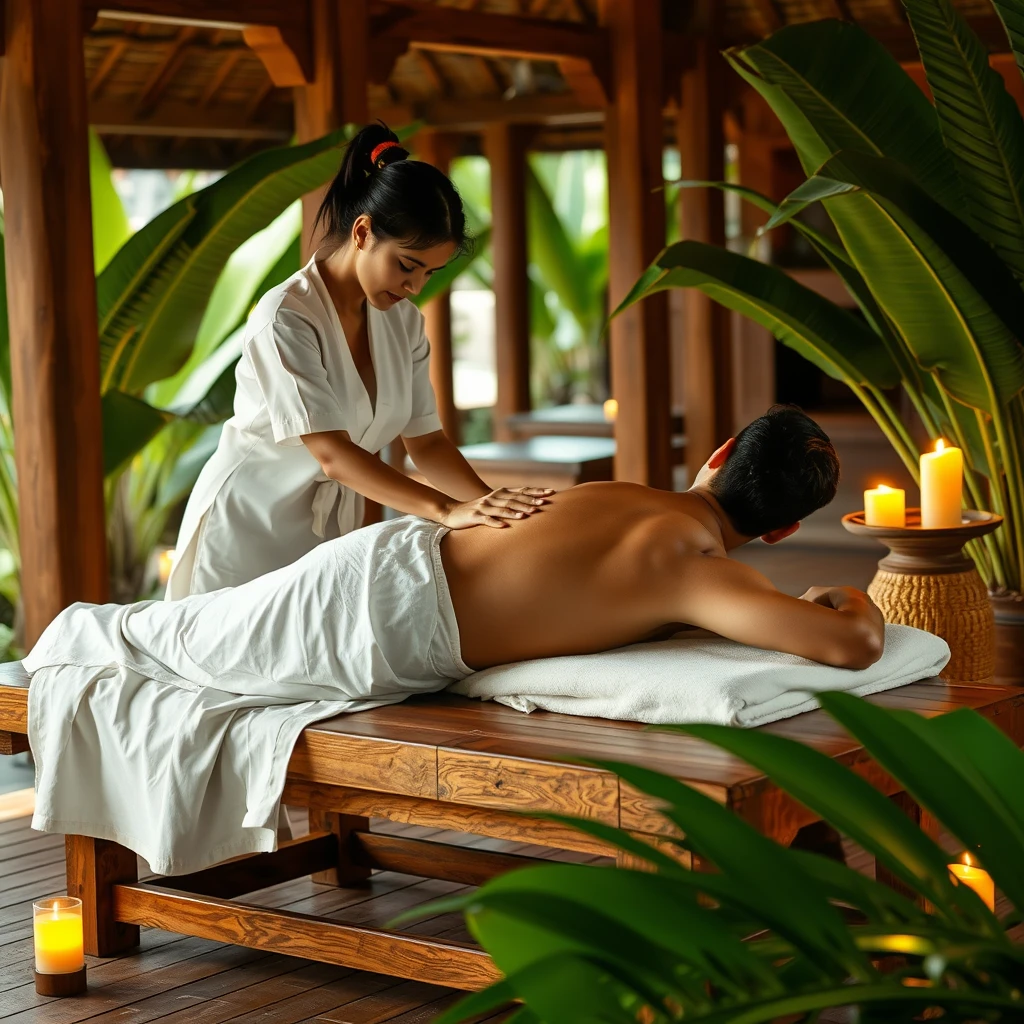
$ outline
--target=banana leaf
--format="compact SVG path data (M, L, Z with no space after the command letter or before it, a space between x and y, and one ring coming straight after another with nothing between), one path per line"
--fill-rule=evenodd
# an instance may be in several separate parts
M172 418L170 414L154 408L141 399L117 390L109 390L102 395L101 410L103 429L103 454L104 476L113 476L151 440Z
M896 385L901 377L880 338L854 316L794 280L782 270L704 243L687 240L667 248L641 279L613 315L654 292L675 287L695 287L722 304L745 315L769 329L780 340L834 378L883 389Z
M1024 349L1017 339L1024 336L1024 296L1005 263L969 227L935 201L917 185L905 169L891 161L856 152L840 152L783 203L784 214L772 219L779 224L810 202L856 190L893 226L897 240L884 245L867 235L871 225L847 226L850 254L884 312L924 370L937 371L945 389L958 401L990 413L1024 389Z
M1015 100L1007 92L1002 76L989 65L988 52L949 0L904 0L948 150L953 156L963 186L968 220L1018 275L1024 275L1024 120Z
M228 259L241 243L275 219L295 200L329 180L336 172L349 131L345 128L306 145L269 150L248 158L213 184L174 205L166 212L194 209L194 214L185 219L180 235L168 246L162 237L156 240L162 256L148 265L150 272L125 296L122 305L107 307L101 338L102 378L105 384L133 393L179 370L189 356L210 294ZM132 266L143 261L148 253L132 253ZM111 261L110 270L127 249L128 245Z
M133 233L119 195L113 185L111 164L103 144L95 130L90 127L88 137L89 142L91 207L95 272L99 273Z
M991 0L993 6L1005 29L1018 69L1024 74L1024 7L1019 0Z
M790 134L809 174L838 150L851 150L888 157L904 165L925 190L950 210L962 209L962 192L950 154L945 147L935 110L886 47L857 25L837 21L820 21L786 27L758 44L728 53L732 61L756 85L758 81L781 90L806 121ZM787 110L775 109L789 131ZM812 136L807 134L806 125L812 126Z

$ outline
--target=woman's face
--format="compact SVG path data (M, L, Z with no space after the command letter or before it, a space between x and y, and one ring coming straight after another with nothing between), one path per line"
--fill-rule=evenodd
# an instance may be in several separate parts
M397 239L377 239L373 236L368 216L362 215L353 226L353 239L357 247L356 274L368 302L378 309L387 310L404 299L417 295L432 274L444 268L456 251L455 242L445 242L426 249L410 248Z

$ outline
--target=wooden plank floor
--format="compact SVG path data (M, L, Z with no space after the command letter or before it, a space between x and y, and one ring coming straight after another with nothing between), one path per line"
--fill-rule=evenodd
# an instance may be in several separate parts
M48 999L35 994L33 980L31 901L64 893L64 839L31 831L27 817L0 823L0 1021L4 1024L140 1024L154 1020L166 1024L298 1024L306 1022L425 1024L460 995L439 987L230 946L143 928L141 949L131 955L110 959L88 958L89 994L78 998ZM342 890L300 879L245 897L247 901L369 925L380 925L404 910L466 889L456 884L379 871L366 889ZM470 941L459 916L447 913L407 926L409 931ZM583 862L601 859L480 838L458 837L468 845ZM438 831L375 821L375 830L445 840L454 838ZM499 1022L509 1015L504 1013L479 1019Z

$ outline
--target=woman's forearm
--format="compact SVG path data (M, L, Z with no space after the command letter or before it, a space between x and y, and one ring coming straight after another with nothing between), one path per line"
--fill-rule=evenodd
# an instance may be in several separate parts
M440 522L445 512L455 503L449 495L412 479L388 465L375 455L346 439L340 439L330 434L306 435L303 439L313 455L318 459L325 474L344 486L361 493L364 497L401 512Z
M468 501L481 497L493 489L477 475L460 451L445 435L439 433L419 438L405 438L407 450L418 470L438 489L461 501Z

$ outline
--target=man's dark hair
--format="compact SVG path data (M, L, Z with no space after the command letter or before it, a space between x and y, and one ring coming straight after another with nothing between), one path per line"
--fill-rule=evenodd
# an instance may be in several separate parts
M840 473L839 460L830 439L810 417L794 406L776 405L738 433L734 449L710 481L709 487L735 529L744 536L755 537L792 525L833 500L837 490Z

